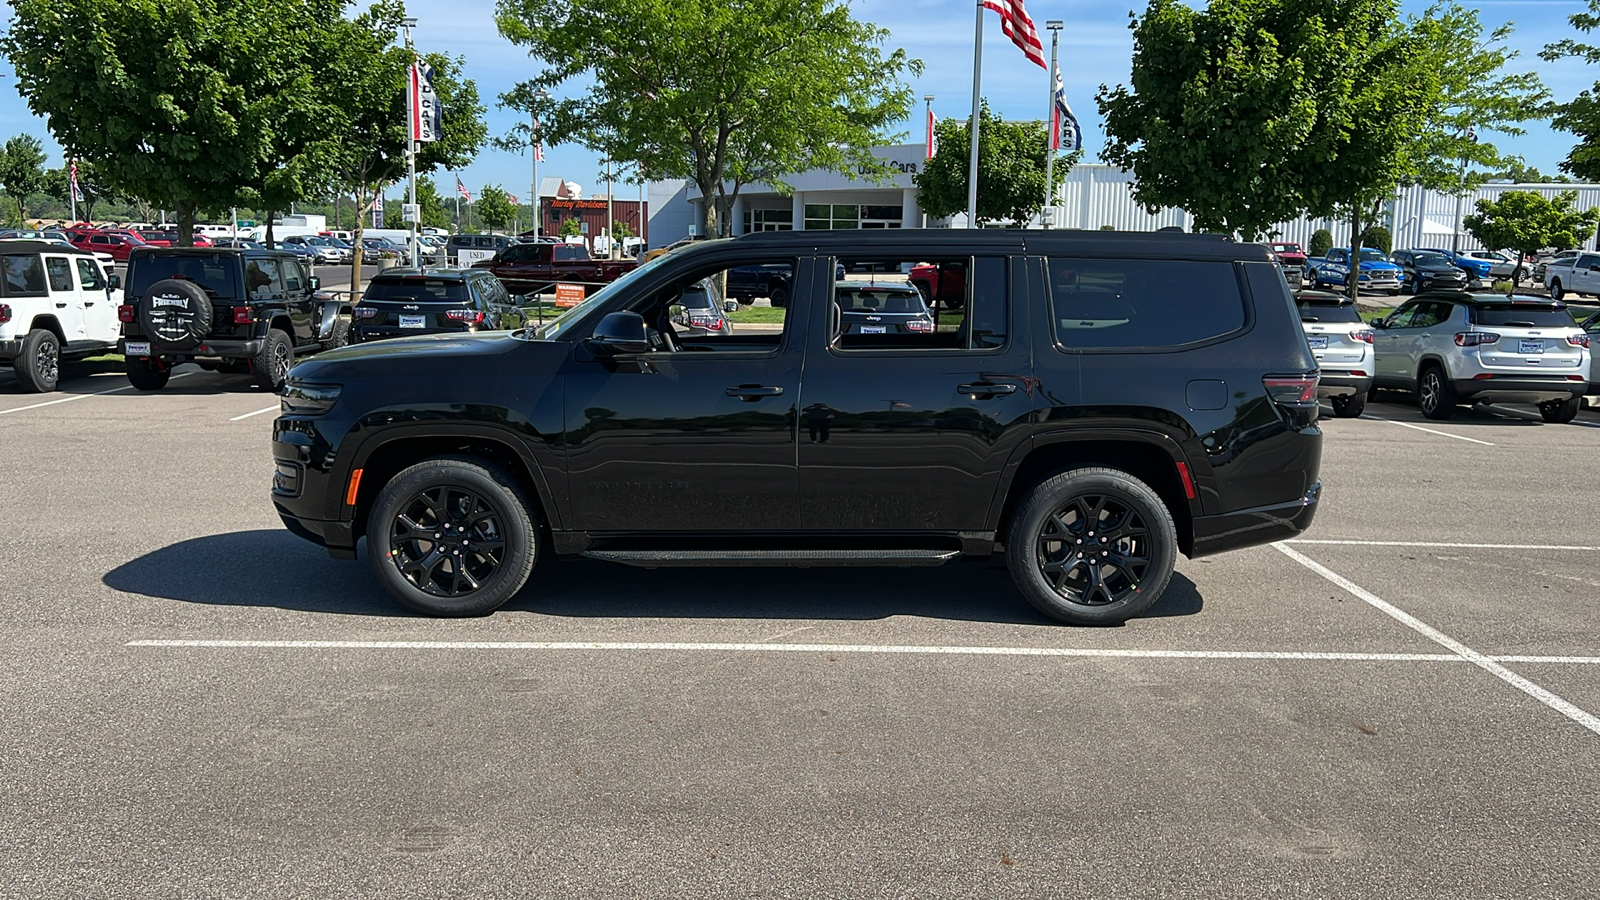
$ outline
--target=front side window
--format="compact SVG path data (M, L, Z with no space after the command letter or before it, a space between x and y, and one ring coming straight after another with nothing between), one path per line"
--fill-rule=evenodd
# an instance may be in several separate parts
M1417 328L1430 327L1438 324L1448 319L1453 309L1451 304L1435 302L1427 302L1419 305L1410 323L1409 327Z
M1064 349L1101 349L1178 346L1220 337L1242 329L1246 320L1245 306L1233 264L1226 261L1138 260L1110 260L1055 257L1048 260L1048 281L1057 341Z
M46 282L44 266L39 256L35 255L0 257L0 263L3 267L5 295L11 297L46 296Z
M84 289L93 290L100 290L106 287L101 270L95 261L84 259L76 260L81 285Z
M66 258L58 257L48 257L45 261L51 290L57 292L71 292L74 288L70 262Z
M663 286L640 296L624 309L638 313L645 321L647 334L654 352L710 352L776 353L784 341L792 318L789 304L756 306L729 313L728 305L739 306L729 286L734 280L731 270L745 266L764 266L794 270L797 261L789 257L759 258L711 265L693 270Z
M303 276L299 263L293 260L278 260L282 270L283 281L289 291L300 291L303 287Z

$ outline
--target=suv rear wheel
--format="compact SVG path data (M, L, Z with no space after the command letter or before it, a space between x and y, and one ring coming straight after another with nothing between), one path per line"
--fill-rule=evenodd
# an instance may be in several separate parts
M432 616L461 617L488 614L514 596L526 583L537 557L537 530L531 506L517 482L504 469L479 459L445 456L416 464L400 472L382 488L369 515L366 534L369 562L378 579L404 606Z
M55 334L47 330L37 328L30 331L22 343L21 352L13 364L18 382L23 391L34 393L54 391L57 386L60 374L61 352L60 343Z
M1359 417L1364 411L1368 394L1363 392L1330 398L1335 417L1350 418Z
M1431 365L1421 372L1418 383L1418 401L1420 410L1426 418L1438 420L1450 419L1457 404L1457 395L1439 366Z
M1550 288L1550 295L1552 299L1559 302L1565 297L1565 292L1559 279L1552 281Z
M1170 511L1150 487L1126 472L1108 468L1082 468L1065 471L1034 487L1014 517L1006 539L1007 566L1019 590L1037 610L1067 624L1090 625L1117 624L1143 612L1157 600L1169 582L1175 561L1176 531Z
M1569 423L1574 420L1582 405L1582 397L1573 397L1567 400L1548 401L1538 405L1542 417L1545 422L1561 424Z
M280 391L293 361L293 346L287 334L277 329L269 329L260 352L250 360L250 371L257 383L263 388L271 392Z
M169 365L159 358L145 359L131 357L125 359L125 370L130 383L136 389L142 391L155 391L164 388L170 379L171 370Z

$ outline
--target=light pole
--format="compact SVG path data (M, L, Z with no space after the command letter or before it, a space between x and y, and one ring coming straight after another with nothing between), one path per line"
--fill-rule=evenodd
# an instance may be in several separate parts
M542 236L542 221L538 172L538 165L541 148L539 133L540 126L537 107L541 101L548 99L550 95L548 91L541 89L535 92L531 112L530 144L530 155L532 159L532 183L531 187L534 235L536 239Z
M414 17L404 17L402 21L405 45L409 56L407 81L407 131L406 152L408 175L408 191L407 206L413 213L407 225L409 230L408 251L411 263L417 266L420 262L418 231L420 212L417 207L416 184L416 152L418 135L416 131L417 111L414 104L417 100L419 74L410 31L418 23Z
M1046 121L1047 139L1047 174L1045 190L1045 204L1041 211L1042 227L1048 230L1052 225L1055 212L1053 184L1053 165L1057 151L1055 138L1056 130L1052 125L1056 120L1057 115L1054 78L1057 62L1059 34L1064 26L1063 20L1047 20L1046 27L1052 34L1051 66L1047 73L1048 100Z
M1460 234L1462 226L1466 186L1465 179L1466 157L1464 154L1460 161L1457 205L1452 240L1452 255L1459 255ZM1477 137L1474 129L1469 126L1463 135L1469 143L1476 143Z
M927 129L925 153L926 159L931 161L935 149L934 132L931 110L931 104L935 98L933 94L924 95L925 109L924 123ZM927 215L924 210L921 214L921 224L922 228L927 228ZM918 204L920 210L920 192L919 190Z

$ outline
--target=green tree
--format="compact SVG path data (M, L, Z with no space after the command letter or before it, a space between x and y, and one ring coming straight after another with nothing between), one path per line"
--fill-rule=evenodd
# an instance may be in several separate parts
M1580 92L1573 100L1553 106L1552 125L1557 129L1573 134L1579 141L1559 166L1562 170L1586 182L1600 181L1600 80L1591 88ZM1578 58L1592 65L1600 62L1600 45L1568 38L1546 46L1539 56L1552 62L1567 58ZM1574 14L1567 19L1573 28L1586 34L1600 26L1600 0L1589 0L1588 11Z
M503 229L511 220L514 213L514 209L506 192L497 185L483 187L476 198L475 204L478 217L492 229Z
M18 227L25 227L27 218L26 209L26 198L30 195L41 191L46 187L44 164L46 158L39 140L31 135L22 134L8 139L0 150L0 187L16 204L16 222Z
M1371 225L1362 234L1360 245L1380 250L1385 254L1392 252L1392 235L1388 228L1378 225Z
M1526 166L1521 159L1512 159L1499 171L1491 173L1487 176L1487 180L1503 180L1518 184L1571 184L1573 179L1566 175L1547 175L1533 167Z
M1600 223L1600 209L1575 210L1576 191L1563 192L1552 198L1530 191L1506 191L1495 200L1481 199L1476 201L1476 212L1463 218L1463 227L1488 249L1512 251L1521 259L1546 249L1563 250L1577 248Z
M1046 195L1045 176L1049 150L1045 125L1038 121L1005 121L990 112L986 101L980 105L977 216L980 222L1010 221L1023 226L1042 209ZM967 210L970 151L970 121L947 119L936 125L938 148L935 155L913 179L919 190L918 204L929 216L943 218ZM1064 181L1067 172L1081 156L1081 151L1057 157L1051 194Z
M536 76L500 96L503 105L539 116L544 143L577 142L621 163L642 165L656 178L686 178L706 197L702 234L728 233L730 208L743 186L763 182L784 189L786 176L818 168L882 179L888 166L869 152L891 138L889 128L910 116L913 94L901 76L921 74L922 66L898 49L886 55L879 50L888 30L854 20L846 0L742 0L736 3L639 2L635 0L497 0L500 34L524 48L544 66ZM553 101L539 96L577 78L586 85L581 96ZM502 146L527 145L532 122L521 124L502 140Z
M447 228L451 226L451 210L446 207L444 198L438 191L432 178L427 176L419 176L417 180L417 198L420 209L421 225L426 227Z
M1333 245L1332 233L1325 229L1317 229L1311 237L1306 251L1308 258L1324 258Z
M567 218L561 223L560 230L560 236L564 238L574 236L578 236L582 234L582 226L580 220L576 218Z

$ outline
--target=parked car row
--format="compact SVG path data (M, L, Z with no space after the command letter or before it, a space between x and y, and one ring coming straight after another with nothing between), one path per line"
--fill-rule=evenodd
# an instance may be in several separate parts
M1376 248L1362 247L1358 270L1359 290L1382 291L1392 296L1432 289L1476 289L1497 278L1520 283L1531 275L1542 280L1542 269L1498 251L1474 250L1457 252L1438 248L1414 248L1386 253ZM1306 260L1306 278L1315 289L1347 287L1349 283L1350 248L1330 248L1324 257ZM1291 244L1273 244L1273 248L1298 246ZM1279 253L1280 265L1286 257Z
M1336 416L1360 416L1367 399L1381 389L1415 392L1421 412L1430 419L1448 419L1459 405L1477 403L1527 403L1535 405L1546 422L1565 423L1574 419L1586 395L1600 394L1591 352L1592 337L1600 334L1600 313L1578 324L1564 302L1539 297L1443 290L1422 292L1370 326L1363 323L1347 296L1307 290L1295 294L1304 332L1321 369L1319 396L1331 399Z

